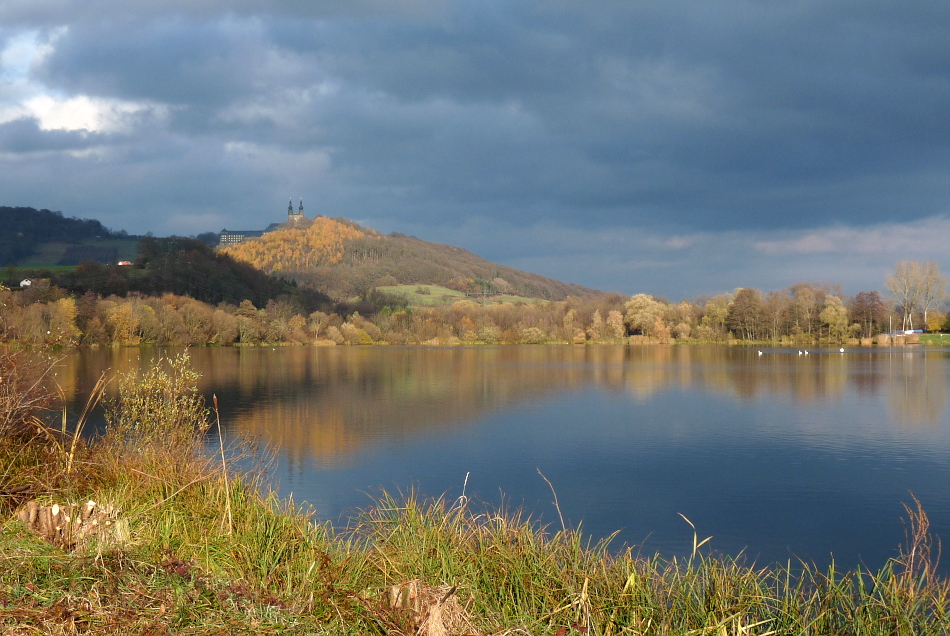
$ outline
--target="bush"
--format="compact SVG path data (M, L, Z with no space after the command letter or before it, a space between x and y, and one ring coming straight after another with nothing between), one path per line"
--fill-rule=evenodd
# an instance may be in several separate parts
M198 393L196 384L200 375L191 368L188 354L184 353L172 359L161 359L140 377L132 374L120 377L118 398L107 403L106 416L108 427L107 438L109 443L117 444L130 452L157 451L171 459L194 454L210 424L209 413L202 395Z

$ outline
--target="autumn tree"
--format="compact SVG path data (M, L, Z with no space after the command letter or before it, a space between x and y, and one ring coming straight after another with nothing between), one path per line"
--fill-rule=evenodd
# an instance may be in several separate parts
M803 335L810 338L823 301L823 292L809 283L797 283L789 289L791 297L790 309L794 335L799 337Z
M773 291L768 293L763 304L763 313L764 325L768 333L768 338L773 341L778 341L781 336L785 334L788 320L791 313L791 299L787 291Z
M587 330L587 334L591 341L595 342L599 342L603 340L605 333L605 327L603 319L599 309L594 312L591 319L591 323Z
M626 312L624 317L632 332L639 333L647 336L656 335L656 331L666 327L663 317L667 306L648 294L637 294L628 300L624 305Z
M346 243L351 240L368 236L379 237L377 233L324 217L317 217L307 229L281 229L247 241L220 250L265 272L305 270L313 267L338 263L343 259ZM374 256L368 249L364 257L369 260Z
M920 297L924 321L924 328L929 330L928 311L938 303L946 298L947 278L940 271L939 265L933 261L927 261L922 266L922 276Z
M673 335L679 339L685 339L689 338L692 332L696 317L696 309L692 303L684 300L675 306L670 306L668 323L672 326Z
M623 314L619 311L615 310L611 310L608 314L606 321L606 326L607 332L610 338L616 340L621 340L626 334L626 328L624 324Z
M863 337L869 338L875 333L881 331L883 323L887 318L887 308L878 291L862 291L857 294L851 304L851 318L860 326Z
M733 299L730 294L722 294L709 299L705 303L702 308L702 315L697 332L700 339L709 341L724 340L727 334L727 324L729 309Z
M833 295L828 295L825 300L825 305L819 315L820 319L824 325L828 326L828 334L830 339L839 342L843 341L847 333L849 325L850 319L848 311L841 299Z
M762 321L762 300L760 292L751 288L742 288L737 291L734 300L730 306L727 318L727 325L730 331L738 338L748 340L756 340Z

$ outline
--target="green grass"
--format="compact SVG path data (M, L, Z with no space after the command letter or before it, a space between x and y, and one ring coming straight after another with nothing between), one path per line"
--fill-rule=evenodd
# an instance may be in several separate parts
M920 334L920 343L930 346L937 346L950 347L950 334L941 334L930 333L928 334Z
M550 301L542 299L520 296L503 294L504 295L492 296L488 297L489 301L500 304L518 304L520 303L532 305L548 304Z
M5 267L0 272L4 276L10 278L18 278L30 276L34 276L38 273L43 272L61 273L73 271L77 266L71 265L43 265L41 266L25 266Z
M449 305L466 298L465 293L436 285L423 285L398 285L377 287L378 291L404 298L410 306L422 306Z
M29 372L44 372L18 353L0 359L6 383L0 392L0 492L11 493L17 485L30 484L30 494L0 497L7 514L30 496L44 503L94 500L117 509L123 539L69 550L44 542L17 520L0 524L0 632L56 634L434 634L420 625L409 592L416 591L436 603L450 634L558 635L683 634L703 635L786 634L938 635L950 631L950 583L934 573L934 545L924 512L917 503L907 508L908 537L898 556L879 571L820 569L804 563L757 567L711 553L695 538L690 558L669 560L587 540L577 528L541 526L518 511L477 507L463 497L456 499L380 496L343 531L314 521L309 511L276 498L258 472L237 472L202 443L206 428L216 425L193 388L194 375L181 357L137 377L122 378L118 401L109 406L112 426L107 436L86 442L56 427L38 428L36 416L45 396L4 387L29 387ZM73 457L64 451L78 440Z
M543 300L513 295L500 294L481 296L468 296L463 292L436 285L414 284L416 285L407 285L383 286L377 288L378 291L404 297L410 306L427 306L450 305L466 299L480 303L485 302L489 304L541 304L547 302Z
M60 260L68 248L74 244L62 242L47 242L38 244L36 252L27 258L18 263L18 267L36 267L49 268ZM118 251L118 260L134 261L138 248L138 240L124 239L99 239L91 238L81 240L76 244L88 246L114 248Z

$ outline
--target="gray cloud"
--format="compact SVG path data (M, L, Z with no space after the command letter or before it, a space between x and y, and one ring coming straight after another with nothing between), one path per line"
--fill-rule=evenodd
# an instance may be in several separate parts
M30 118L20 118L0 125L0 153L8 153L17 155L56 151L79 151L91 148L102 142L101 136L84 132L59 130L51 131L40 131L37 120Z
M544 268L544 273L599 287L629 289L630 280L651 280L656 292L675 297L688 278L715 287L751 266L763 281L783 279L787 271L814 272L815 257L776 248L769 254L750 246L775 244L782 232L809 233L944 218L950 198L950 122L943 113L950 97L950 12L928 1L876 6L856 2L768 4L538 1L506 2L287 2L265 12L254 2L11 2L0 7L7 34L36 29L51 50L36 59L26 80L37 92L61 99L85 95L117 110L124 129L94 133L37 125L23 109L23 83L0 93L0 148L18 158L0 179L3 190L54 191L68 215L89 215L130 231L169 231L165 224L252 226L272 207L276 219L285 196L305 196L309 211L371 220L381 228L469 241L463 246L493 259ZM548 236L650 236L652 243L582 242L584 253L541 240L549 256L529 250L538 227ZM90 193L84 184L107 179L118 198ZM817 259L857 273L845 256L829 251ZM488 230L465 234L473 219L520 239L513 242ZM655 246L681 244L684 236L709 237L672 252ZM54 155L96 147L94 155Z

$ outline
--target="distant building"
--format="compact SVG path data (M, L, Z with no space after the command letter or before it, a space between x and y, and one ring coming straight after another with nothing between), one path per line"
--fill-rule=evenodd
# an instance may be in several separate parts
M223 245L226 246L240 243L250 238L259 237L263 235L264 231L241 231L222 229L219 235L219 245Z
M282 223L271 223L263 230L250 230L248 231L223 229L219 234L219 245L226 246L238 244L250 238L260 237L270 232L280 229L303 229L309 226L313 222L304 216L304 210L301 198L296 213L293 207L291 198L289 202L287 212L287 220Z

